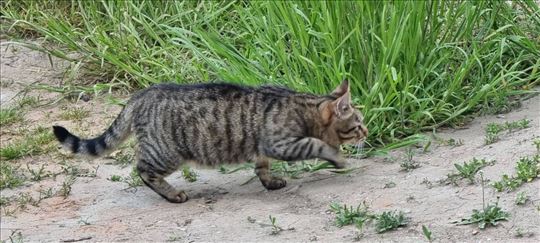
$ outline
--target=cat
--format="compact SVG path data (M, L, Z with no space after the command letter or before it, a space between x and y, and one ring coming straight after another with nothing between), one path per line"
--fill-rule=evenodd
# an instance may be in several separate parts
M318 95L296 92L285 88L272 86L249 87L224 83L189 84L185 85L171 84L158 84L142 90L134 94L109 128L101 135L92 139L81 139L60 126L53 126L53 131L57 139L64 147L73 153L96 157L105 155L125 140L133 132L136 138L136 167L143 182L158 194L170 202L179 203L185 202L188 198L186 193L171 186L164 178L174 172L186 161L193 161L199 164L214 166L219 164L251 161L255 162L255 172L266 189L273 190L286 186L286 180L272 176L269 171L270 159L292 161L319 158L330 162L337 168L344 168L345 160L339 153L340 144L361 144L368 134L368 130L364 124L362 114L351 105L349 82L345 80L329 95Z

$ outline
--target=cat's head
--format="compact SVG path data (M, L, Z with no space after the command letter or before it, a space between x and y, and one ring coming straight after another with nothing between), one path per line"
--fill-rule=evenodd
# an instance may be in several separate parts
M332 145L337 146L343 144L360 145L364 142L368 135L368 130L363 121L363 116L361 112L353 107L350 93L349 82L345 79L330 95L333 99L323 103L320 108L323 122L325 128L322 133L322 140Z

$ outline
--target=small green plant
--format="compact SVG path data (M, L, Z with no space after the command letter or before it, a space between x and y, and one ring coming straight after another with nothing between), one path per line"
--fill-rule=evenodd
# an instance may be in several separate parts
M533 143L536 148L538 154L539 152L540 154L540 138L535 138L537 139L533 140Z
M71 175L68 175L65 179L60 190L59 189L59 194L65 198L67 198L71 192L72 188L72 186L75 182L76 181L76 177Z
M407 225L407 219L404 214L403 212L396 212L386 211L381 214L376 216L376 225L375 225L377 234L378 233L382 233L403 226Z
M37 206L38 202L28 193L20 193L16 200L18 205L18 208L22 209L26 209L27 205L30 204L34 206Z
M16 167L10 163L6 161L2 161L0 164L0 189L17 187L23 184L25 177L18 171L19 167Z
M486 207L481 210L474 209L470 218L464 219L458 225L478 224L479 228L483 229L488 226L497 226L497 221L506 220L509 218L510 214L501 209L498 205L498 203L490 204Z
M50 151L54 148L54 144L50 142L54 141L54 137L50 129L43 127L39 127L34 130L28 131L22 139L18 140L0 148L0 156L2 159L9 160L21 158L25 156L41 154Z
M504 174L500 181L496 181L491 185L499 192L504 190L511 191L516 189L524 183L530 182L536 178L540 175L540 155L536 155L532 157L521 157L519 161L516 164L516 168L517 176L511 176Z
M0 196L0 207L2 207L7 206L11 204L11 202L10 198L4 196Z
M405 158L401 161L400 166L403 169L401 170L409 171L417 168L421 166L420 165L417 161L416 162L413 158L415 154L414 150L410 147L408 147L405 153Z
M48 174L45 170L45 165L41 165L39 168L39 169L31 169L27 163L27 169L31 175L30 179L33 181L39 181L48 176Z
M487 161L484 159L478 160L480 159L473 158L469 163L465 162L464 161L463 165L455 164L454 165L457 170L458 173L453 175L453 176L458 176L464 179L468 179L472 185L473 182L474 184L475 176L480 169L488 165L492 165L496 162L494 161ZM450 178L452 175L449 175Z
M486 207L485 200L485 195L483 175L481 173L482 199L482 210L478 210L474 209L470 218L466 218L461 220L461 222L458 222L458 225L478 224L479 228L483 229L488 226L497 226L497 221L506 220L510 217L510 214L501 209L498 205L498 201L494 204L489 204Z
M494 123L488 123L485 129L486 134L485 137L485 143L486 145L494 143L499 140L499 135L502 130L503 132L503 128L501 125Z
M125 182L130 186L128 187L132 188L144 185L143 184L143 182L136 167L133 167L131 172L129 176L124 178L124 182Z
M280 232L284 230L279 226L278 226L276 222L276 218L271 215L269 215L269 219L272 227L272 230L270 234L272 235L276 235L280 233Z
M422 230L424 235L429 242L433 241L432 240L432 232L424 225L422 225Z
M64 120L68 120L81 121L89 115L89 111L81 107L77 107L73 108L69 108L60 114L60 118Z
M112 175L109 179L109 180L114 182L118 182L122 180L122 177L118 175Z
M45 199L50 198L54 195L53 188L48 188L45 190L39 190L39 195L38 199L40 203L41 201L41 200Z
M22 108L27 107L25 106L30 106L30 107L34 106L38 104L40 100L39 97L35 96L26 96L22 98L18 101L18 106Z
M510 122L506 122L503 124L491 123L487 124L486 128L485 129L486 134L485 137L485 144L488 145L496 142L500 139L499 138L501 132L506 130L509 132L511 132L523 129L530 127L530 120L526 119L521 119L521 120Z
M362 229L365 223L374 217L369 213L369 209L367 205L363 203L354 208L352 206L348 207L347 205L341 205L337 203L332 203L330 206L331 210L336 214L336 224L338 227L342 227L346 225L354 224L357 228Z
M132 160L133 162L135 157L133 150L131 149L124 149L126 150L122 150L114 155L113 158L115 161L114 165L115 164L119 165L122 168L124 168L130 164L131 164Z
M0 109L0 126L3 126L13 124L13 123L22 121L23 119L21 111L18 110L14 108L8 108L6 109Z
M517 205L522 205L526 203L528 201L529 197L526 193L527 192L520 192L518 193L517 193L515 201L516 206Z
M193 182L197 181L197 174L193 170L186 166L185 165L182 169L182 175L185 180L189 182Z

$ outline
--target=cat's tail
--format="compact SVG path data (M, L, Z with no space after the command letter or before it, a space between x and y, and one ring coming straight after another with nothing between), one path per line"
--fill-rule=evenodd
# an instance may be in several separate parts
M63 147L75 154L86 155L94 157L102 156L107 154L120 144L131 134L132 112L132 106L127 105L117 117L109 128L102 134L96 138L88 139L82 139L72 134L65 128L61 126L53 126L53 130L54 134Z

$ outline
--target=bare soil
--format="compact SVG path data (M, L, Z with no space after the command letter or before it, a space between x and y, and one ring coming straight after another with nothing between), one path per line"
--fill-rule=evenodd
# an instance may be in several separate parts
M48 241L82 240L97 241L151 241L214 242L231 241L254 242L303 242L310 241L333 242L423 242L427 241L422 232L423 224L431 230L435 241L446 242L540 242L540 179L526 183L513 193L497 192L487 182L485 188L485 201L493 203L499 198L499 205L511 214L509 221L502 221L495 227L480 230L477 225L457 225L453 223L471 215L472 209L482 209L482 188L480 183L470 184L464 180L455 185L443 183L448 174L455 171L453 164L470 160L474 157L497 161L494 165L483 168L484 178L490 181L500 180L502 174L515 174L515 164L521 156L532 156L537 152L531 141L540 136L540 95L523 102L522 106L508 114L478 117L461 129L443 129L438 131L427 152L415 147L413 159L421 164L419 168L406 172L401 170L400 162L404 160L404 151L394 151L385 156L349 160L349 166L359 168L345 175L322 171L304 174L300 179L288 179L288 186L278 191L268 191L256 180L243 184L255 175L251 170L243 170L230 174L222 174L216 169L196 168L197 182L189 183L183 179L179 171L167 178L172 184L185 190L191 198L184 204L170 204L145 186L131 188L124 182L110 181L112 175L129 176L131 165L123 168L110 158L91 160L71 157L56 149L45 154L1 162L22 165L19 169L28 175L27 164L32 168L39 168L42 164L50 174L59 173L39 181L26 180L23 185L13 189L3 189L0 195L13 201L1 208L1 240ZM5 146L19 138L18 131L22 128L60 124L83 136L92 136L101 133L120 111L120 107L109 102L109 96L125 99L126 95L110 94L97 96L89 101L61 99L61 94L35 89L23 91L30 84L63 85L63 73L67 64L53 58L55 66L51 67L47 55L17 47L2 45L1 50L1 108L13 106L25 95L40 97L40 104L20 109L24 112L24 121L1 128L1 146ZM362 234L353 226L336 227L334 213L328 209L332 201L355 206L365 201L377 213L390 210L402 210L410 219L408 226L377 235L372 224L366 226ZM88 171L87 176L78 176L67 198L58 193L33 205L28 204L21 209L20 196L29 193L34 199L39 197L38 191L50 188L55 192L60 190L67 176L61 171L68 164ZM484 129L487 123L519 120L524 118L532 119L530 128L502 135L501 140L488 146L484 145ZM90 113L81 121L62 120L61 112L74 107L82 108ZM531 198L524 206L514 204L517 192L524 191ZM276 223L283 231L271 235L270 215L276 218ZM453 146L442 141L450 139L462 141L463 145ZM518 231L525 232L521 238L516 235Z

